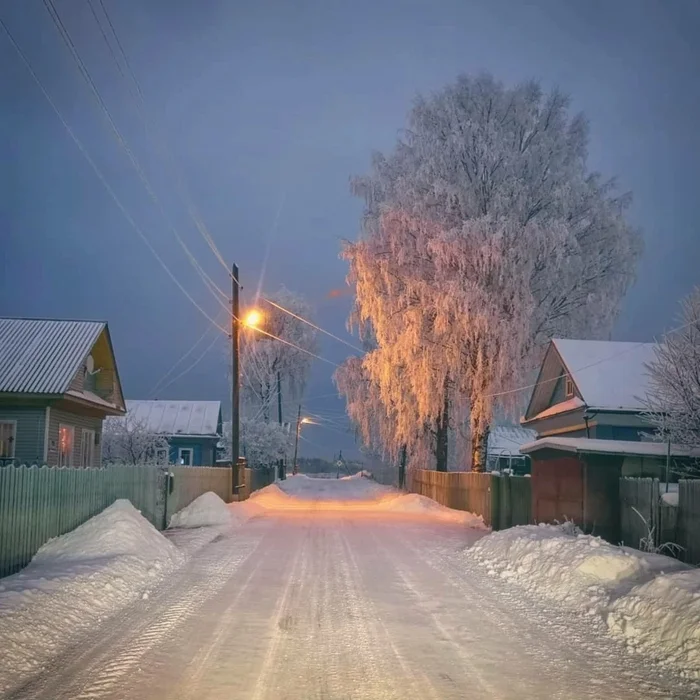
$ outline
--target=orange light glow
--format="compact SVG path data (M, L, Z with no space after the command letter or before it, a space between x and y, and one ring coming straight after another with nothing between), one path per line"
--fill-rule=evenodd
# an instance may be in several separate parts
M261 312L255 309L251 309L253 310L248 311L243 320L244 325L251 328L255 328L259 326L262 321L263 316Z

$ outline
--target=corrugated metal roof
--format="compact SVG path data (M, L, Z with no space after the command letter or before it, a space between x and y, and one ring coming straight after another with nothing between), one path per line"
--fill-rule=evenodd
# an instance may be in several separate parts
M74 376L83 361L106 326L105 322L66 320L0 318L0 392L51 394L61 394L67 391Z
M137 421L148 430L152 432L170 436L184 435L193 436L216 436L220 434L221 401L175 401L153 400L126 400L127 419Z
M495 456L502 455L520 455L520 448L523 444L532 442L536 436L535 431L513 426L496 426L489 432L488 441L488 453Z

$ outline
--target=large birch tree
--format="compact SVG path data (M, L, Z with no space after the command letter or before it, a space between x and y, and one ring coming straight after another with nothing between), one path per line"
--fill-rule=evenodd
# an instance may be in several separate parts
M615 183L587 170L588 125L582 115L570 116L568 98L556 89L546 95L536 81L508 89L488 75L465 77L428 98L418 98L409 116L409 125L390 154L375 154L370 174L353 180L352 189L365 203L360 239L343 250L357 294L350 323L374 338L377 346L361 360L371 388L395 418L391 449L419 443L425 428L445 436L450 423L469 422L473 470L483 469L488 431L497 403L516 405L521 397L510 392L539 361L544 343L553 336L598 338L606 336L631 281L641 246L639 234L624 219L630 196L617 194ZM446 445L436 451L437 468L446 468Z

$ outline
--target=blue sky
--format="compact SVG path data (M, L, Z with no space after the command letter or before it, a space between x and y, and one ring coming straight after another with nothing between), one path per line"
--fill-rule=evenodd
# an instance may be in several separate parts
M270 293L281 284L308 297L321 326L344 335L349 301L328 298L328 292L343 285L347 267L338 257L341 240L356 236L361 204L349 195L348 178L367 169L372 149L390 149L416 93L436 90L460 73L487 70L508 84L533 77L571 93L575 110L584 110L591 123L590 164L635 193L631 219L644 230L646 252L614 333L617 339L648 340L672 324L678 300L700 281L700 196L700 130L695 126L700 109L700 5L693 1L611 0L604 2L489 0L270 1L104 0L140 84L158 131L148 137L85 0L53 0L110 112L144 169L169 220L220 287L228 288L228 277L190 221L171 168L155 144L168 142L193 198L225 259L238 262L247 295L257 287L270 248L261 288ZM159 378L207 328L208 322L172 282L131 227L61 125L4 34L0 33L0 159L0 228L2 239L0 314L106 319L110 324L126 396L143 399ZM211 316L220 310L178 247L169 224L153 204L89 92L40 0L0 0L0 15L116 194L185 288ZM328 429L308 427L307 453L327 456L354 443L342 430L342 402L332 399L331 365L316 362L307 394L309 410L333 419ZM165 391L160 398L227 399L226 340L222 337L198 365ZM347 347L329 338L321 338L321 354L336 363L345 359Z

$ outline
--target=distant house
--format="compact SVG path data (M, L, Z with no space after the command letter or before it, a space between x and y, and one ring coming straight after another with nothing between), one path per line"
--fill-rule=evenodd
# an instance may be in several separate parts
M102 425L105 416L117 416L125 413L125 406L107 323L96 321L0 318L0 464L15 463L32 463L71 467L85 467L100 466Z
M544 358L535 387L521 425L535 430L539 437L565 436L632 441L640 441L644 433L652 433L652 428L642 415L644 408L642 401L647 393L649 379L645 365L654 359L655 343L639 343L557 339L551 341Z
M150 432L163 436L168 440L169 454L160 456L160 460L176 464L195 466L215 466L217 444L222 438L222 424L221 401L175 401L153 400L127 400L128 417Z

